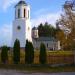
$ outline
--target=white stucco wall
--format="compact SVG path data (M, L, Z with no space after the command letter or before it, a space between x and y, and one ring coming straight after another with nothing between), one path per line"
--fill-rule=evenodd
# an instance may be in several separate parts
M13 24L13 44L11 45L13 45L15 40L18 39L20 42L20 46L23 47L25 46L26 40L25 42L26 36L25 31L26 33L25 28L26 30L25 24L25 20L23 19L19 20L21 19L18 19L14 21ZM18 31L18 27L19 25L21 29L19 30Z

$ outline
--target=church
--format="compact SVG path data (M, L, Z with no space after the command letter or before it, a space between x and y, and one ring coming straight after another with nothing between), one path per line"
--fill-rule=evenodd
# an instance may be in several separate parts
M45 37L39 37L38 34L38 30L35 26L33 29L31 28L30 15L30 5L29 5L23 0L21 0L16 4L15 9L15 18L13 22L12 38L12 46L13 46L16 39L18 39L20 43L20 47L23 48L25 47L26 41L27 40L31 42L32 42L33 45L35 49L39 49L40 48L40 44L43 43L45 44L47 50L60 50L60 41L56 40L55 38Z

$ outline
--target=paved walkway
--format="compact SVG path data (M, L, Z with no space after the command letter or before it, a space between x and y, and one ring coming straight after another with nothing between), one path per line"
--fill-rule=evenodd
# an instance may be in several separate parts
M34 73L22 72L17 71L13 70L0 70L0 75L75 75L75 72L69 72L57 73Z

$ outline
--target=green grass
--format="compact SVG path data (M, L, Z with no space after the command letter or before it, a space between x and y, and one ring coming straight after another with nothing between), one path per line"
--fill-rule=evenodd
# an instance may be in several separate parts
M47 53L51 55L72 55L73 53L73 51L65 51L61 50L63 51L48 51Z
M47 54L51 54L54 55L52 54L57 55L55 54L62 55L60 54L64 55L68 55L73 54L73 51L66 51L60 50L62 51L55 50L57 51L47 51ZM39 54L40 51L39 50L34 52L37 54Z

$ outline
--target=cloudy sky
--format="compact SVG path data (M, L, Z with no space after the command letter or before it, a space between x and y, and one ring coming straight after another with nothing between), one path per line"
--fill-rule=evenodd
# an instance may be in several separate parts
M66 0L25 0L29 5L30 3L31 9L31 19L32 27L35 26L37 26L41 23L47 22L53 25L55 25L55 21L59 18L62 11L62 6ZM0 46L5 45L11 45L12 33L12 20L13 22L15 15L14 17L14 12L15 8L13 7L21 0L0 0Z

